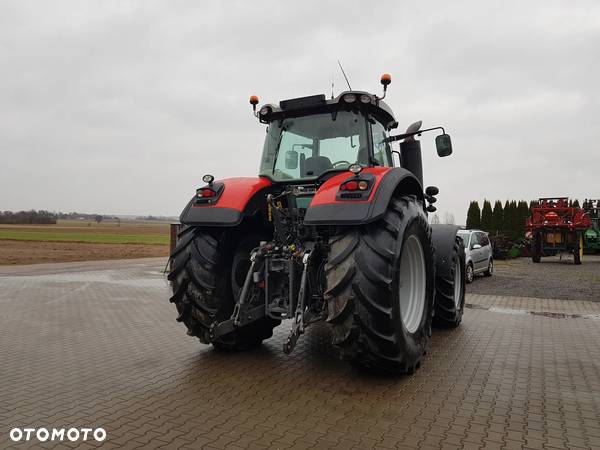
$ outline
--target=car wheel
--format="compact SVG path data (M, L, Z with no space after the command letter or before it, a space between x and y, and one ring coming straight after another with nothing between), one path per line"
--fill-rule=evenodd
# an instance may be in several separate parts
M493 274L494 266L493 259L490 258L487 270L484 272L484 276L489 277L491 277Z
M472 263L469 263L466 268L466 283L469 284L473 282L474 276L474 272Z

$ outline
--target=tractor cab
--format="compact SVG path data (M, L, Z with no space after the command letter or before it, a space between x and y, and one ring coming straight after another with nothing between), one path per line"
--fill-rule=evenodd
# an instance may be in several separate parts
M362 167L393 167L391 145L386 141L387 133L398 125L389 107L374 95L365 92L347 91L334 98L326 100L324 94L281 101L278 106L270 104L262 107L256 114L260 121L267 124L267 134L264 145L259 175L267 178L273 182L300 183L325 180L339 172L347 171L352 164L358 164Z

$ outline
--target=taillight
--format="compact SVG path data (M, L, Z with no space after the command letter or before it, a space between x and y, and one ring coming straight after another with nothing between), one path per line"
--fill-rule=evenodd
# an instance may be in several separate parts
M353 201L367 200L372 192L376 179L372 174L364 173L347 179L339 185L339 190L336 196L336 200ZM357 163L356 166L360 167Z
M203 179L203 181L210 181L207 186L203 186L196 189L196 195L194 205L197 206L203 206L212 205L219 201L219 199L224 189L224 185L220 182L214 183L212 175L206 175Z
M342 186L346 189L343 189L349 191L354 191L358 189L358 182L354 181L350 181L346 183Z
M369 186L369 184L366 180L362 180L356 181L357 180L352 180L344 183L340 186L340 190L345 191L364 191L368 190Z
M207 198L213 197L217 194L213 190L206 188L203 189L199 189L197 192L197 195L198 197Z

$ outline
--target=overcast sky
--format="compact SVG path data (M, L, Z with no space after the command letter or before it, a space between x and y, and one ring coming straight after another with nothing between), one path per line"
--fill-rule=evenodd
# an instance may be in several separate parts
M597 144L600 131L600 7L599 1L403 2L239 1L215 2L37 1L0 2L0 210L41 209L122 214L178 215L206 172L219 178L257 174L265 128L252 116L247 97L255 93L265 102L318 93L330 93L332 76L337 94L345 87L335 60L341 59L353 88L380 93L379 74L389 72L393 78L386 100L394 110L402 130L415 120L423 120L424 127L443 125L453 138L454 155L440 160L435 153L433 135L422 137L425 183L439 186L438 208L442 216L448 210L462 223L470 199L525 198L556 195L600 197L600 150Z

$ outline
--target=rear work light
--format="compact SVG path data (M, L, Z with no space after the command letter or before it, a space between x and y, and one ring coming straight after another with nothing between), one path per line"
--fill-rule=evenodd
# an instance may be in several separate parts
M356 101L357 99L356 95L352 94L346 94L345 96L344 94L343 100L348 103L352 103Z

